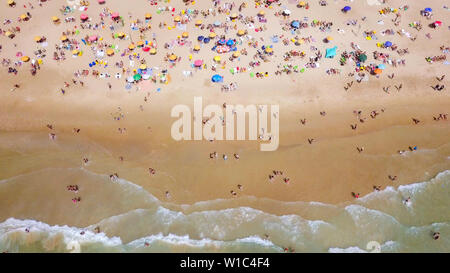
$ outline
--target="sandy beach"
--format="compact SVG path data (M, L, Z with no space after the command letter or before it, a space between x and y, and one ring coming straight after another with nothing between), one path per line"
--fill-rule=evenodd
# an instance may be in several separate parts
M50 1L4 1L0 15L0 57L2 64L0 75L0 234L0 251L62 251L57 242L26 248L26 242L39 242L43 238L26 239L26 233L10 237L11 232L30 226L43 230L61 226L92 232L93 236L119 237L122 243L144 244L139 239L148 236L188 236L190 240L208 239L228 242L253 236L270 241L275 247L217 245L200 248L161 246L160 251L328 251L356 246L363 249L368 240L403 242L397 250L386 244L385 251L448 251L450 236L449 192L450 148L448 51L450 46L448 1L430 0L425 3L397 1L306 1L305 6L298 1L185 1L138 1L132 5L124 1L107 0L102 4L92 0L85 6ZM174 141L170 130L176 118L171 117L171 108L183 104L193 109L194 97L202 97L204 105L279 105L279 146L276 151L260 152L260 140L230 141ZM384 220L371 219L370 235L350 211L355 206L380 211L395 218L402 227L428 227L418 239L407 240L391 225L379 227ZM336 224L335 228L305 228L309 220ZM431 188L422 192L410 189L423 182L423 187L442 187L442 191ZM132 251L127 248L107 248L88 251ZM439 231L442 237L434 244L429 233ZM269 228L279 220L286 226L275 231ZM283 223L290 216L302 219L289 222ZM326 55L335 47L336 53L331 58ZM302 235L292 237L282 230ZM221 76L220 81L214 83L214 75ZM46 227L23 221L37 221Z

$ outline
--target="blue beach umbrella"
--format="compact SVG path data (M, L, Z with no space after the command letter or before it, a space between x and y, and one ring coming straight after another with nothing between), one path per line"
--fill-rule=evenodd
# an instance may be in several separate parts
M388 41L386 41L384 45L385 47L389 47L392 46L392 42Z
M379 64L378 67L379 69L384 70L386 68L384 64Z
M432 12L432 9L428 7L423 10L426 12Z
M291 27L295 28L299 28L300 26L300 22L296 20L291 22Z
M230 39L226 42L227 47L228 46L230 46L234 45L234 41Z
M211 79L212 81L212 82L216 83L219 82L223 82L223 77L217 74L213 75Z
M347 12L351 10L351 7L349 6L345 6L342 10L343 12Z
M210 42L210 38L206 37L207 38L204 38L203 42L206 44Z
M337 46L335 46L335 47L327 49L326 50L326 54L325 58L333 58L336 54Z
M217 21L213 24L216 26L220 26L221 24L221 22L219 21Z
M197 40L198 38L198 41L201 41L199 42L203 41L204 37L205 36L198 36Z
M218 42L218 44L223 45L227 42L226 41L225 39L220 39Z

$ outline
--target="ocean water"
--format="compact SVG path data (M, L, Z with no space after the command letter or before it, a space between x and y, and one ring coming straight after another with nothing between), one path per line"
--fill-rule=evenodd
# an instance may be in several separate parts
M216 208L226 207L228 200L216 200L200 202L190 205L178 205L162 202L139 186L120 178L112 183L107 175L97 174L82 168L55 169L40 170L40 176L59 174L68 177L74 176L83 178L102 187L108 184L111 188L105 190L107 196L114 196L114 192L120 193L125 201L118 201L117 208L122 208L120 213L111 206L103 214L110 215L90 225L83 227L52 225L37 220L9 218L0 224L0 251L17 252L69 252L73 251L88 252L282 252L286 251L305 252L370 252L379 247L380 252L450 252L450 170L440 173L430 180L371 193L351 203L333 205L314 202L286 202L250 197L242 197L236 202L246 205L223 209ZM288 208L292 213L284 215L276 215L254 208L262 202ZM28 180L36 174L32 173L0 181L0 190ZM431 238L432 232L440 232L441 237L438 241ZM102 200L97 194L96 200L101 204ZM100 227L100 233L95 232L96 227ZM409 197L410 201L406 204L404 200ZM61 208L66 214L70 212Z

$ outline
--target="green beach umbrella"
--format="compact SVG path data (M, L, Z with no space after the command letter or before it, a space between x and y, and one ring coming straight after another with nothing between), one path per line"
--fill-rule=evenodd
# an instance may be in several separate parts
M359 57L359 61L364 62L367 60L367 55L365 54L361 54Z
M136 81L140 80L142 76L139 74L135 74L133 77L134 80Z

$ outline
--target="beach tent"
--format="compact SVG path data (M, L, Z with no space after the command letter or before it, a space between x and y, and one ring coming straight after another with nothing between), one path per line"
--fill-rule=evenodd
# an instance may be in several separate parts
M214 82L216 83L219 82L223 82L223 77L217 74L213 75L211 79L213 83Z
M334 46L336 47L326 49L326 53L325 58L333 58L336 54L337 46Z
M367 59L367 55L365 54L360 54L358 58L360 62L365 62Z
M345 6L342 10L343 12L347 12L351 10L351 7L349 6Z
M392 42L388 41L387 40L384 44L385 47L389 47L392 46Z

